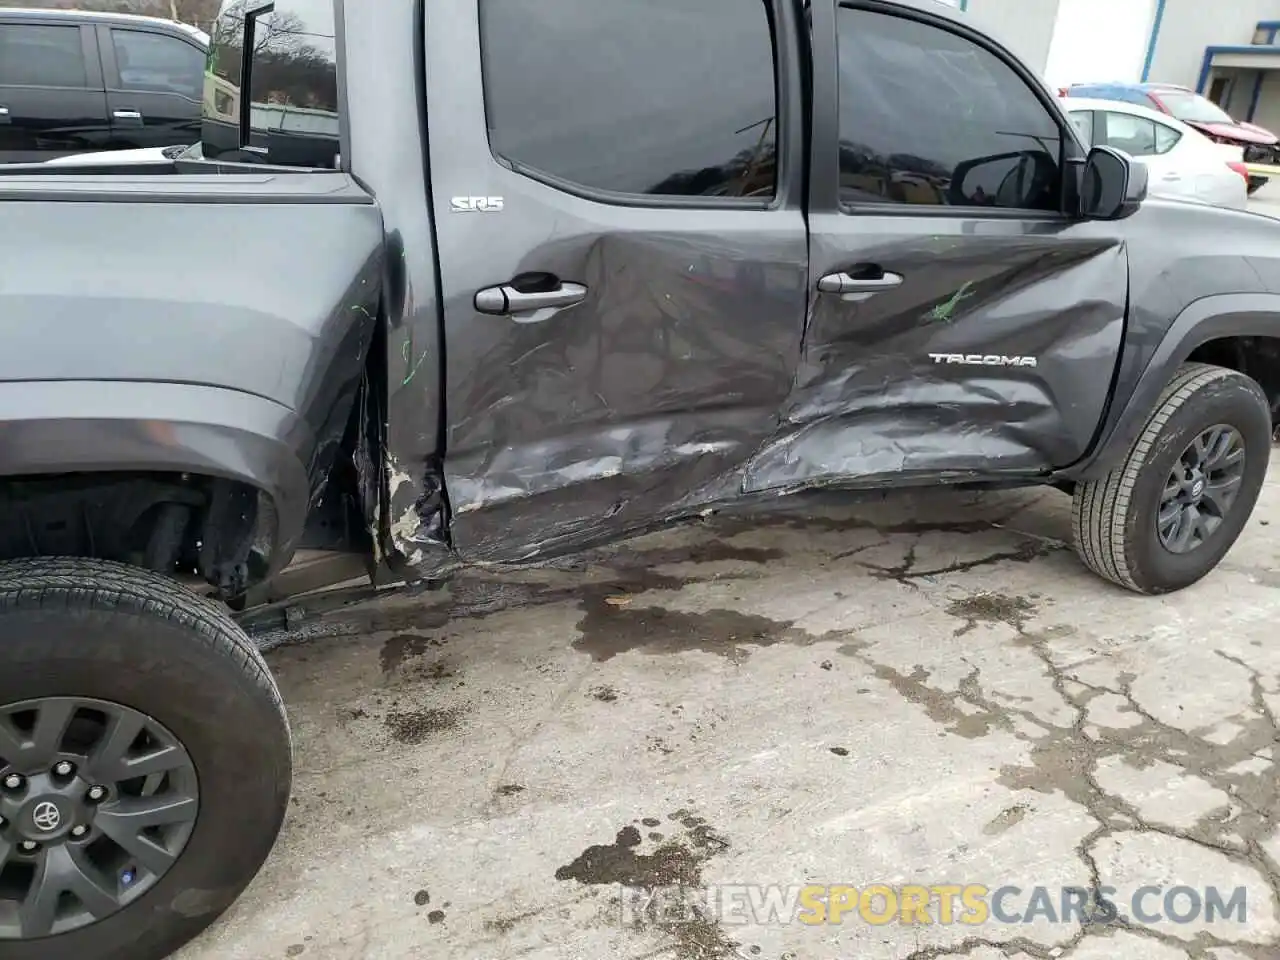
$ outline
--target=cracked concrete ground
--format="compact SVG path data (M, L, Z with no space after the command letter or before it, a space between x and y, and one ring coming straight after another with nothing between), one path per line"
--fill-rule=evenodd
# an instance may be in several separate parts
M297 739L297 777L290 817L277 850L245 898L181 960L597 958L895 960L945 957L1098 960L1258 960L1280 956L1280 840L1275 755L1280 692L1274 635L1280 586L1274 531L1280 527L1280 467L1275 468L1250 525L1219 571L1194 588L1163 598L1136 597L1093 578L1069 551L1069 498L1053 491L924 495L855 504L830 496L766 518L724 518L630 542L579 562L498 578L473 572L444 593L381 600L325 619L328 635L269 655L287 700ZM618 885L974 884L1036 888L1110 889L1125 925L1032 918L1028 923L871 924L851 913L839 924L736 923L705 914L683 923L658 914L621 926ZM1246 919L1142 922L1126 910L1137 887L1246 890Z

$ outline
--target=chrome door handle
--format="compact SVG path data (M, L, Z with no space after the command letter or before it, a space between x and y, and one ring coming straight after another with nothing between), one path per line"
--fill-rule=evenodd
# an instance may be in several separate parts
M586 298L587 288L578 283L562 282L552 289L536 291L522 291L509 284L483 289L475 295L475 307L478 312L495 315L505 315L520 323L534 323L543 321L563 309L580 303Z
M124 125L132 127L140 127L144 125L142 114L136 110L121 109L113 111L112 116L115 121L119 121Z
M902 285L903 277L895 273L885 272L878 278L856 278L847 273L840 272L826 275L818 281L818 289L823 292L844 294L849 293L872 293L894 288Z
M8 124L12 123L9 108L0 106L0 124Z

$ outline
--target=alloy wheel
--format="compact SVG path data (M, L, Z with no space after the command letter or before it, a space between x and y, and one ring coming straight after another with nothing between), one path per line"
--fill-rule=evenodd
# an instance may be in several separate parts
M86 698L50 697L0 706L0 940L29 940L73 931L115 914L151 889L176 863L191 836L200 807L196 768L180 741L156 720L121 704Z
M1189 553L1207 541L1225 520L1237 497L1243 480L1246 457L1244 439L1234 427L1219 424L1203 431L1187 446L1171 469L1162 492L1156 523L1160 541L1165 548L1175 554Z

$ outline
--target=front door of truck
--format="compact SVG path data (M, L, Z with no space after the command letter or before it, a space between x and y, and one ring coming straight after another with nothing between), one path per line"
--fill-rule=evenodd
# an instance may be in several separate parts
M807 243L803 206L803 149L796 30L790 3L780 0L654 0L646 4L571 0L513 0L500 4L465 3L472 16L427 17L428 131L445 324L445 469L454 543L463 556L478 560L526 557L612 535L679 511L717 489L741 486L740 468L772 432L795 375L806 303Z
M929 481L1039 472L1071 463L1086 453L1101 418L1122 342L1127 294L1127 255L1117 224L1074 220L1062 214L1062 148L1068 124L1048 106L1053 102L1013 60L947 16L859 2L815 4L815 131L829 131L815 143L811 210L810 317L795 394L789 403L783 440L755 465L751 487L773 487L784 463L789 481Z

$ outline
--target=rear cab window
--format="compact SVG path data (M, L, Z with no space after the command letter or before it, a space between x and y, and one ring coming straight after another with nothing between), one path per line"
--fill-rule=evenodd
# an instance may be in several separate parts
M88 86L88 72L84 54L81 30L78 25L5 23L0 25L0 86L27 86L83 89Z
M211 34L212 42L204 76L202 146L204 159L228 162L268 163L274 166L335 170L339 168L341 123L337 68L335 14L332 0L224 0Z
M777 176L777 104L774 38L766 0L491 0L480 4L483 75L490 148L495 156L519 173L601 201L630 196L773 200Z
M193 100L200 99L206 57L196 45L175 37L153 32L112 27L110 32L121 90L178 94Z

